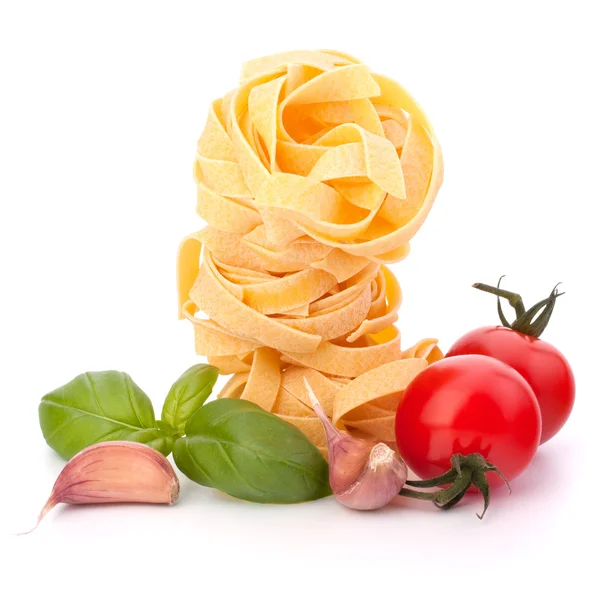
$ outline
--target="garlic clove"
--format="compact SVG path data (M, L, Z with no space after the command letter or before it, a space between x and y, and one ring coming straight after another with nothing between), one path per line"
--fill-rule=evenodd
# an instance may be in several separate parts
M375 446L374 442L363 439L353 437L346 432L339 431L339 437L332 441L328 441L328 461L330 465L330 474L329 476L330 486L334 494L343 493L356 481L363 472L370 455ZM331 475L333 470L336 475ZM332 469L332 463L336 466Z
M178 478L169 462L161 453L150 447L141 443L126 441L107 441L87 447L71 458L59 475L53 487L51 495L40 514L34 530L46 514L59 503L77 504L112 503L154 503L173 504L178 500L180 487Z
M334 428L305 377L304 383L314 411L324 426L328 445L329 477L330 486L335 497L343 505L356 510L373 510L385 506L400 492L407 479L407 467L404 461L386 444L351 436L347 432Z
M334 427L326 414L305 377L304 382L312 407L325 429L327 441L329 462L335 461L337 468L337 474L334 479L330 478L330 485L333 493L342 492L354 482L364 469L365 462L376 443L365 439L354 438L349 434Z
M393 450L383 443L378 443L371 450L368 461L362 472L350 487L336 496L337 500L346 507L358 510L373 510L378 509L386 505L399 494L406 481L408 473L407 467L403 460L398 459Z

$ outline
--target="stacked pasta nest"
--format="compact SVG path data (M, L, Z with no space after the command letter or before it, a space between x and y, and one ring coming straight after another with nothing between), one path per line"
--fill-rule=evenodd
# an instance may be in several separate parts
M219 396L238 397L252 401L301 429L326 455L325 431L311 408L302 379L307 379L335 425L352 433L393 444L395 409L407 384L430 363L443 357L435 339L426 339L404 350L395 324L402 294L397 280L385 264L402 260L409 252L409 242L427 217L443 178L441 151L428 119L409 94L397 82L377 74L352 56L332 51L296 51L256 59L243 66L240 86L213 104L198 144L194 172L198 193L197 212L208 226L182 240L178 257L179 314L194 324L196 351L225 374L234 374Z

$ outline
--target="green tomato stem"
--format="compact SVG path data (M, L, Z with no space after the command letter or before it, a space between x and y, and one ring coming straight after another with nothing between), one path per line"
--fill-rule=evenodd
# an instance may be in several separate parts
M501 277L496 287L482 283L476 283L472 286L479 290L495 295L497 298L497 309L502 325L515 331L535 338L539 338L547 326L555 306L556 299L565 293L560 293L556 290L560 283L555 286L548 297L538 302L526 311L520 295L500 288ZM510 305L514 308L516 314L516 318L511 324L506 318L501 307L500 298L508 299Z
M473 284L473 288L489 293L493 294L499 298L501 297L507 299L510 305L515 309L518 318L526 312L522 298L519 294L506 290L500 288L500 283L504 275L499 279L497 287L495 287L482 283L477 283Z
M482 519L489 505L490 499L490 488L486 473L491 472L496 472L502 477L511 491L508 481L495 465L489 462L479 453L473 453L468 455L454 454L451 459L451 469L442 475L426 480L407 481L406 485L414 487L428 488L450 484L447 488L432 492L423 492L404 487L400 490L399 495L409 498L431 501L437 507L443 510L447 510L459 503L463 498L471 485L477 488L484 498L484 509L481 515L476 515Z
M430 488L440 486L447 484L453 483L456 478L456 473L454 469L451 469L443 475L425 480L407 480L404 484L414 487L426 488Z

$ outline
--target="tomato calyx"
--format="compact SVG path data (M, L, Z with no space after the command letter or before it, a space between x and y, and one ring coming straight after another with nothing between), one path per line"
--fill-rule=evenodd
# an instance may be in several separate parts
M472 286L479 290L493 294L497 297L497 307L499 316L503 326L535 338L539 338L547 326L555 306L556 299L560 296L564 294L564 292L559 293L557 289L561 283L556 284L548 297L538 302L526 311L523 301L519 294L506 290L500 288L500 284L504 276L501 276L496 287L481 283L476 283ZM507 299L515 311L516 318L511 324L504 315L501 305L500 298Z
M424 480L407 480L404 485L416 488L432 488L450 484L449 487L433 492L423 492L403 487L398 495L405 497L431 501L438 509L447 510L459 503L462 499L471 485L478 489L484 500L484 511L476 516L481 520L487 511L490 501L490 487L485 473L494 472L501 476L508 488L510 493L512 492L509 482L498 468L486 460L480 453L472 453L465 456L457 452L451 458L451 469L440 476Z

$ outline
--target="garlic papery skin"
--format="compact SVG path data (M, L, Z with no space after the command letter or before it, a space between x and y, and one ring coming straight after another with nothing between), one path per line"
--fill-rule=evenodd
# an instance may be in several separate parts
M50 497L40 513L36 527L47 513L59 503L78 504L109 503L156 503L173 504L178 500L180 487L178 478L168 460L158 451L144 444L127 441L107 441L87 447L70 459L57 478Z
M408 472L405 462L386 444L355 437L333 426L323 409L307 380L303 380L314 411L322 423L327 437L330 487L337 500L346 507L357 510L374 510L385 506L400 492L406 481Z

